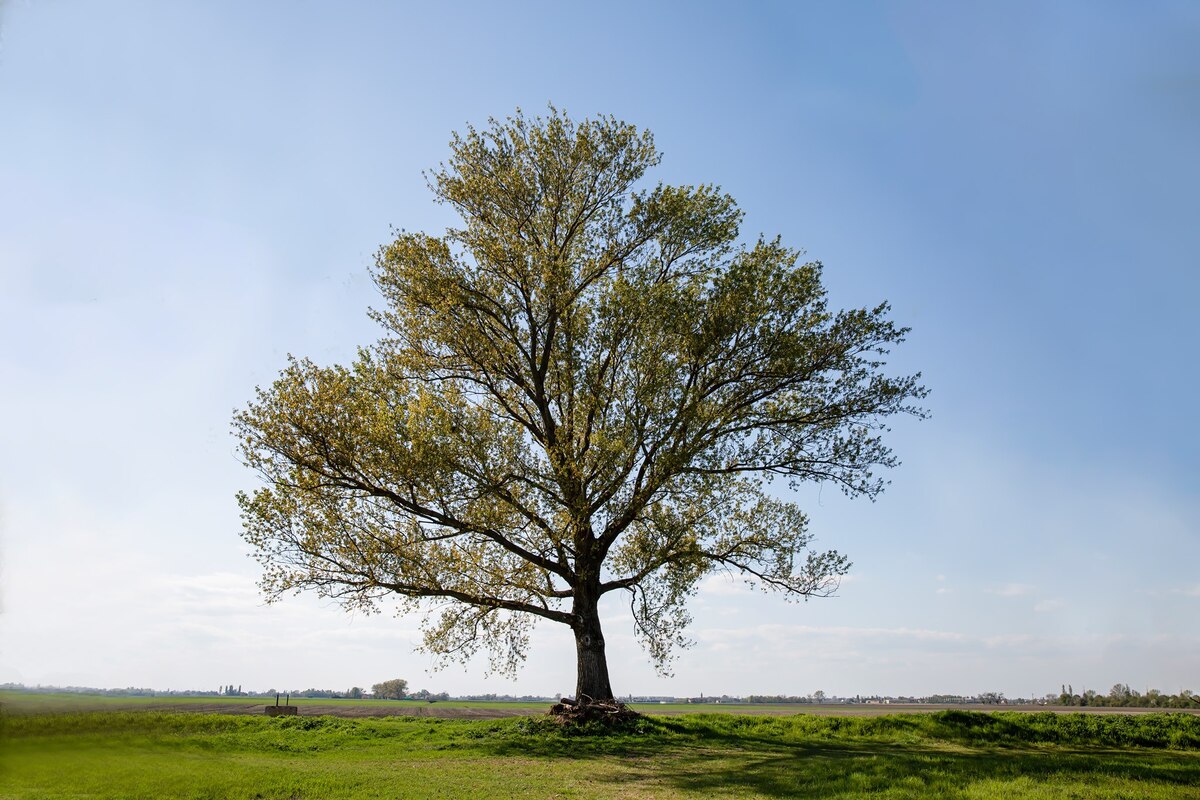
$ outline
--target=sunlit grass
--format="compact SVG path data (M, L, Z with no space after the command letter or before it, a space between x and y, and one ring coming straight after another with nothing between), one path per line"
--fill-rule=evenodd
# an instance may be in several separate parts
M869 718L744 716L723 714L643 718L621 733L564 730L545 717L479 721L405 718L266 717L129 711L1 716L0 798L226 798L508 797L635 798L711 797L748 798L817 797L952 798L1200 798L1200 718L1182 715L1124 717L950 712Z

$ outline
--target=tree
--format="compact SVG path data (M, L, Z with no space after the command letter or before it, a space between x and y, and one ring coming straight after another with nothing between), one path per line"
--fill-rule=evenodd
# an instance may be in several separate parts
M379 699L390 699L401 700L405 698L407 690L407 681L403 679L391 679L372 685L372 692L375 697Z
M361 699L363 695L363 691L361 687L354 686L347 693L347 697L353 699Z
M889 305L831 312L821 283L822 267L772 238L739 245L740 210L715 186L643 186L644 174L660 160L650 134L610 117L575 122L553 108L547 118L514 117L452 137L450 161L426 176L435 196L463 219L442 237L402 231L378 251L373 276L386 305L370 313L385 333L349 366L322 366L297 358L234 419L244 461L264 478L265 487L239 495L246 538L265 569L261 585L270 599L292 590L313 589L352 608L375 610L384 597L397 598L402 611L430 603L422 646L444 663L487 650L493 668L511 673L525 657L531 625L541 619L569 626L576 640L578 698L612 699L599 606L602 596L622 592L631 604L637 636L663 674L690 620L686 604L704 574L724 569L795 600L831 594L851 563L837 551L813 552L803 510L774 494L782 486L828 481L849 494L874 498L885 484L873 471L897 463L881 437L889 416L921 414L919 376L888 377L883 357L907 332L888 320Z

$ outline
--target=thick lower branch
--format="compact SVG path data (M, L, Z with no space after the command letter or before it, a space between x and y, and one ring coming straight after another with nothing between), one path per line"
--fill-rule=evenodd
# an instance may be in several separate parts
M379 586L408 597L421 598L442 598L455 600L482 608L504 610L533 614L566 625L573 626L576 618L572 614L520 601L476 595L459 590L442 588L431 588L399 583L379 582Z

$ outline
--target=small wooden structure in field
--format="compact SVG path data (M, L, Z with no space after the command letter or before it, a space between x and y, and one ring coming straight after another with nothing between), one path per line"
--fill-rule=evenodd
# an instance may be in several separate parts
M294 715L298 715L298 706L290 706L290 693L286 696L284 705L279 704L280 695L277 693L276 698L276 702L274 706L265 706L265 713L270 717Z

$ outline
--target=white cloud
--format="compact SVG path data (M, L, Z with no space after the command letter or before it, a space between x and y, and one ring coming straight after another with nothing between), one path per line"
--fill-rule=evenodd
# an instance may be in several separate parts
M990 593L1003 597L1018 597L1027 596L1033 594L1037 589L1033 586L1028 584L1016 583L1006 583L992 589L986 590Z
M759 639L778 641L794 641L811 637L832 637L850 639L893 639L917 641L967 641L970 637L958 632L906 627L891 628L839 626L799 626L774 623L765 623L746 627L717 629L711 628L697 633L697 639L706 642Z
M699 594L720 597L732 597L743 596L756 590L753 584L740 576L722 572L715 572L701 579L698 588Z
M1168 653L1191 654L1200 652L1200 637L1127 636L1105 633L1066 636L1017 632L966 631L921 627L792 626L766 623L739 627L711 628L697 633L697 647L682 658L678 685L713 691L712 680L720 678L721 691L751 693L803 693L818 685L836 695L874 692L917 695L941 692L969 694L986 690L1003 691L1011 696L1040 696L1053 689L1045 676L1061 672L1076 676L1075 684L1106 686L1119 679L1164 684L1189 680L1186 667L1150 673L1140 653L1154 653L1157 659ZM708 680L700 683L689 675L691 665Z
M1052 613L1066 609L1068 605L1064 598L1048 598L1048 599L1040 601L1034 605L1033 610L1039 613Z

